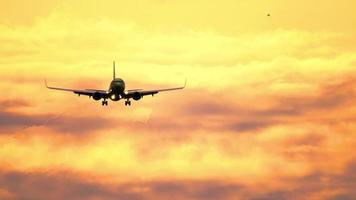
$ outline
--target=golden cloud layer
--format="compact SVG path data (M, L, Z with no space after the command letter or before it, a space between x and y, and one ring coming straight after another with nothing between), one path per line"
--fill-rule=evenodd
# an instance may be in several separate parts
M351 12L351 1L342 0L337 4L327 0L309 21L316 2L304 3L277 1L260 3L254 9L249 2L222 1L217 8L215 3L198 1L142 1L138 4L88 1L84 6L80 3L38 1L32 12L13 16L13 8L23 9L27 5L19 6L5 0L8 11L1 14L0 35L0 87L3 92L0 99L0 199L44 198L57 199L269 199L330 199L355 198L355 162L356 60L354 29L348 27L356 18ZM110 62L117 59L119 76L125 79L128 87L148 89L179 85L188 77L188 87L182 91L148 97L126 108L122 102L111 102L109 107L102 107L98 102L66 93L47 91L42 84L46 77L50 84L74 88L107 89L111 75ZM298 12L290 7L303 9L300 19L292 15ZM270 19L265 19L265 11L274 10ZM322 18L333 7L337 12Z

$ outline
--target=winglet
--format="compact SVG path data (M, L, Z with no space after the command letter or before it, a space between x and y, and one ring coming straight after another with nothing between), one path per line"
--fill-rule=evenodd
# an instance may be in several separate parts
M116 77L115 70L116 72L115 67L115 61L113 61L113 81Z
M184 89L186 86L187 82L187 78L185 78L185 83L183 87Z
M44 81L46 88L50 88L49 87L47 83L46 79L44 79Z

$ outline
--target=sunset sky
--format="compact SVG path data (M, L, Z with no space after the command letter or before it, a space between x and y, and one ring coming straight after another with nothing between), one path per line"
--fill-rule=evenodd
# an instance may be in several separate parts
M173 0L88 0L84 1L54 0L0 0L0 91L4 93L0 97L0 200L26 199L123 200L217 200L273 200L277 199L346 200L356 199L356 4L355 0ZM47 90L44 86L44 78L50 85L80 89L107 89L112 79L112 60L117 62L117 75L125 80L127 88L154 89L181 86L188 79L187 88L182 91L161 93L153 97L148 96L137 102L133 101L131 107L125 107L123 101L109 103L107 107L89 98L64 92Z

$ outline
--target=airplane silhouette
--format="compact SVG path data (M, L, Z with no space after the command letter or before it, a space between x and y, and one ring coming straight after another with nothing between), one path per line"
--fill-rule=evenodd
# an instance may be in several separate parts
M184 89L186 85L186 80L183 87L168 88L162 89L149 90L137 89L125 90L125 84L124 80L120 78L116 78L115 71L115 60L113 63L113 79L110 84L108 90L86 89L80 90L64 88L54 87L48 86L46 79L45 84L48 89L66 91L72 92L78 96L83 95L89 96L89 97L94 99L94 100L98 101L102 99L102 106L108 105L107 99L114 101L118 101L125 98L125 106L130 106L131 104L130 98L137 101L143 98L143 96L150 95L154 96L156 94L160 92L176 90Z

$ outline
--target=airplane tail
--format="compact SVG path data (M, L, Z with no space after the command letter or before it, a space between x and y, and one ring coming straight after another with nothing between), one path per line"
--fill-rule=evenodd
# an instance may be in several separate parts
M115 72L116 71L115 68L115 61L113 61L113 81L116 77Z

